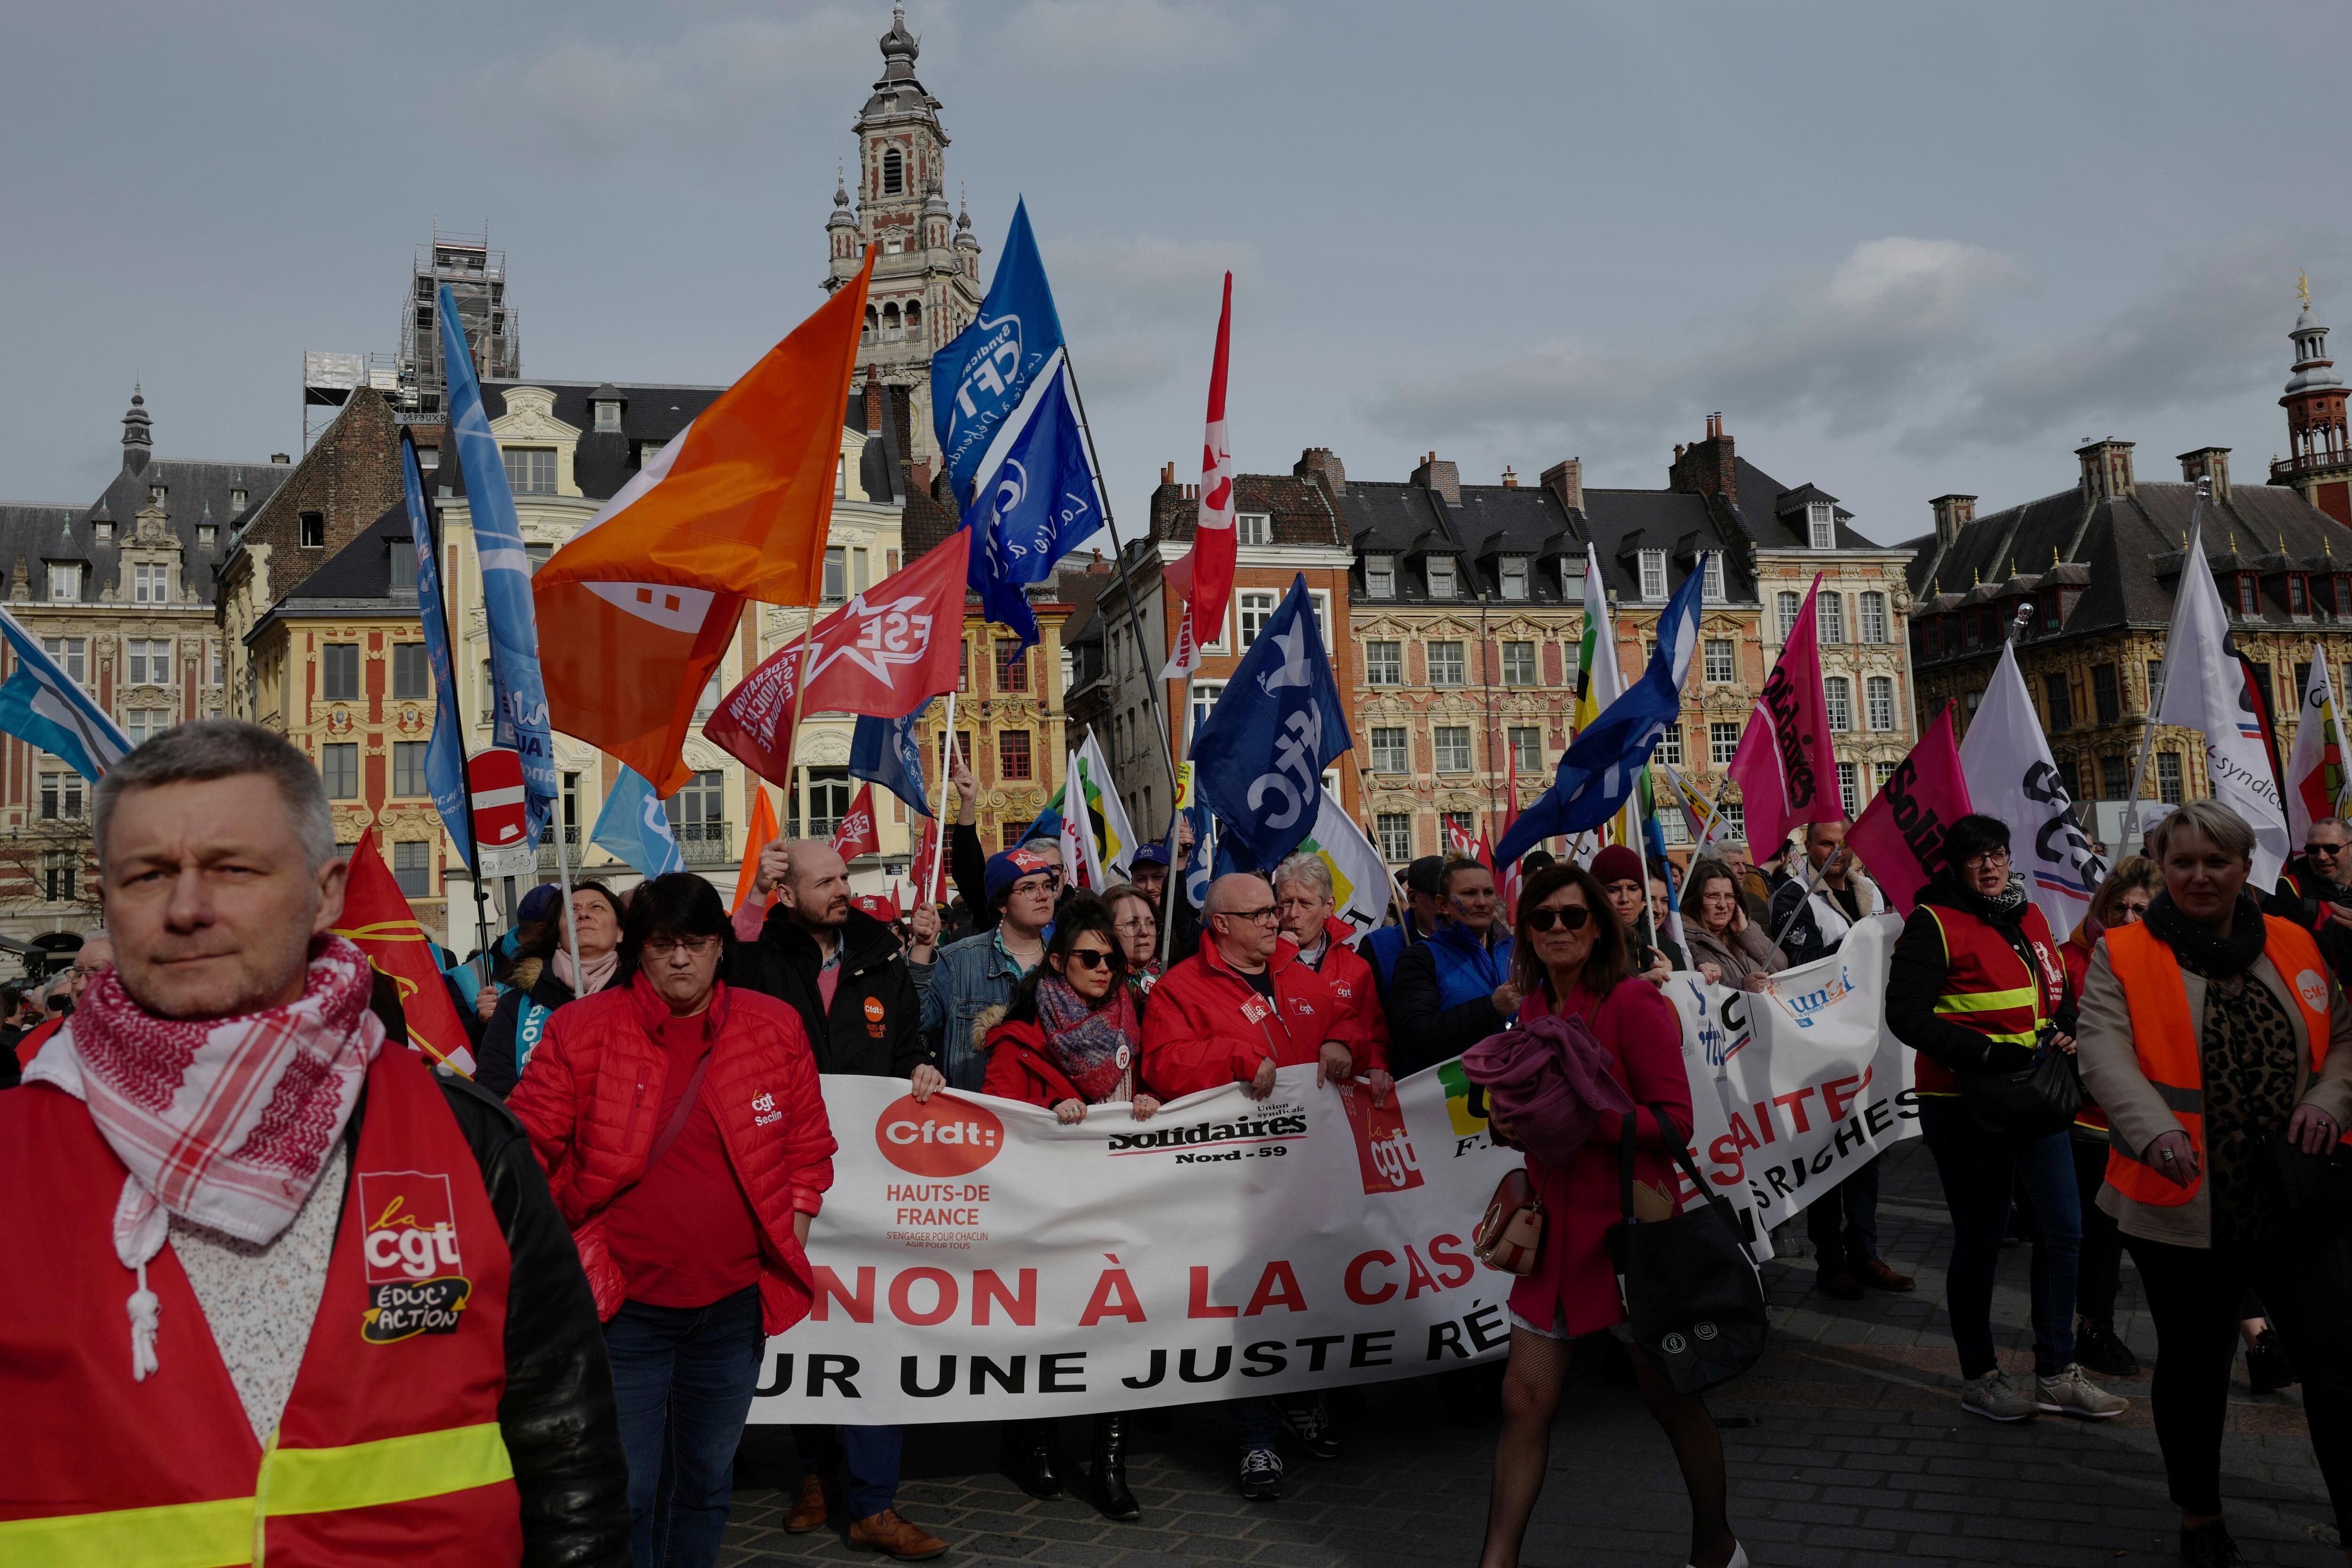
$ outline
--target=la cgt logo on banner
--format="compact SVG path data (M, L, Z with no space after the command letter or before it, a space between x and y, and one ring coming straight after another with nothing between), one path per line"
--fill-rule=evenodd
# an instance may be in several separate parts
M454 1334L470 1296L471 1282L464 1274L447 1176L418 1172L362 1173L357 1179L363 1229L362 1260L370 1306L362 1313L362 1339L373 1344L393 1343L420 1334Z

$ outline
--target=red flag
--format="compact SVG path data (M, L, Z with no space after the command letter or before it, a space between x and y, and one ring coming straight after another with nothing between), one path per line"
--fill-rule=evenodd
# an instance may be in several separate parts
M1942 842L1950 823L1973 810L1958 754L1951 709L1948 704L1931 729L1895 768L1875 797L1847 832L1846 843L1882 888L1897 912L1908 917L1920 889L1943 862Z
M874 813L871 783L862 785L848 812L838 825L831 841L831 847L846 860L862 854L878 853L880 848Z
M1174 654L1162 679L1189 675L1199 667L1201 644L1215 641L1222 630L1234 575L1237 541L1234 496L1234 468L1226 430L1226 396L1233 275L1226 273L1206 416L1203 460L1192 551L1166 574L1169 593L1181 597L1184 607Z
M724 698L702 727L706 737L770 781L789 787L791 728L803 659L810 665L806 712L849 712L887 719L904 717L935 695L954 689L959 668L971 531L960 530L913 564L885 578L815 625L811 639L795 639L759 666Z
M1793 827L1810 823L1845 821L1835 776L1817 636L1815 601L1822 578L1818 574L1757 703L1727 773L1741 789L1748 843L1759 859L1781 843Z
M476 1068L467 1036L435 958L433 947L375 846L373 831L363 832L352 858L341 920L332 933L351 940L364 952L374 968L394 983L408 1029L408 1046L470 1078Z

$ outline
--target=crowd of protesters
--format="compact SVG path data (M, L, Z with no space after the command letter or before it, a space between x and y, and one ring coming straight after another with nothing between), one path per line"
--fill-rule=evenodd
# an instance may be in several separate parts
M1049 841L981 854L969 774L948 852L960 899L887 921L856 906L844 859L821 841L769 844L738 911L696 875L532 889L493 949L446 974L478 1064L471 1081L406 1051L398 994L333 927L346 876L316 770L279 738L248 724L204 721L148 742L105 775L94 814L107 923L46 984L1 993L0 1114L0 1176L47 1198L0 1215L0 1403L16 1418L19 1459L0 1496L0 1547L26 1527L69 1561L138 1560L133 1529L308 1560L713 1563L766 1343L809 1314L816 1288L805 1247L834 1174L822 1076L866 1076L1031 1103L1065 1122L1150 1120L1171 1099L1230 1085L1263 1100L1285 1067L1388 1100L1396 1080L1495 1039L1549 1040L1570 1026L1637 1110L1596 1111L1589 1144L1527 1173L1551 1221L1535 1267L1514 1286L1484 1563L1517 1563L1570 1358L1610 1341L1672 1446L1690 1501L1694 1565L1742 1564L1714 1420L1630 1342L1611 1259L1620 1133L1630 1133L1637 1178L1666 1191L1692 1117L1667 978L1684 971L1748 991L1832 953L1888 902L1830 826L1757 859L1729 845L1674 879L1628 847L1603 847L1584 865L1529 856L1513 910L1483 863L1428 857L1406 868L1395 921L1357 941L1321 856L1215 879L1162 941L1169 856L1153 848L1098 895L1075 889ZM2139 1372L2115 1307L2128 1257L2158 1338L2152 1407L2189 1562L2234 1563L2218 1490L2224 1396L2238 1345L2267 1387L2297 1380L2330 1497L2352 1503L2352 1360L2336 1329L2352 1297L2341 1240L2313 1222L2352 1102L2352 1015L2338 980L2352 952L2352 855L2342 823L2322 822L2273 893L2248 889L2252 830L2220 805L2177 809L2105 881L2063 942L2024 894L2000 821L1964 816L1894 945L1886 1026L1916 1054L1918 1114L1951 1220L1946 1290L1965 1411L1994 1420L2115 1417L2127 1404L2090 1380ZM900 1427L797 1426L785 1526L911 1562L950 1548L899 1510ZM468 1226L467 1293L411 1305L497 1331L383 1335L413 1351L367 1357L310 1322L394 1311L352 1259L393 1217ZM1131 1414L1095 1415L1082 1468L1066 1464L1053 1421L1004 1423L1003 1467L1034 1498L1081 1497L1111 1521L1142 1515L1128 1477ZM1286 1451L1328 1461L1343 1451L1330 1400L1314 1394L1235 1399L1224 1408L1242 1498L1280 1498ZM1915 1288L1878 1255L1876 1170L1864 1164L1807 1210L1819 1291L1835 1300ZM1996 1355L1992 1279L2019 1205L2030 1215L2032 1377L2012 1382ZM2070 1124L2023 1126L1987 1091L2055 1053L2073 1059L2086 1094ZM364 1468L378 1443L402 1446L398 1497ZM272 1510L271 1487L299 1484L310 1504ZM1496 1115L1497 1142L1535 1131Z

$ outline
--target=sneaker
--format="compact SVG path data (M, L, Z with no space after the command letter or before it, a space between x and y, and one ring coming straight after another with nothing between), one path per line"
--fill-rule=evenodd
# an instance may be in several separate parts
M2032 1418L2042 1406L1997 1370L1979 1378L1964 1381L1962 1405L1964 1410L1999 1422L2015 1422Z
M1310 1457L1319 1460L1332 1460L1339 1458L1341 1447L1336 1427L1328 1414L1325 1399L1319 1394L1302 1397L1295 1405L1286 1400L1276 1400L1278 1414L1285 1426Z
M2080 1363L2070 1363L2054 1376L2036 1377L2035 1407L2041 1411L2073 1415L2082 1419L2105 1420L2119 1415L2129 1407L2129 1401L2105 1393L2089 1382Z
M1277 1454L1270 1448L1252 1448L1244 1454L1239 1469L1239 1490L1246 1500L1275 1500L1281 1495L1284 1474L1283 1465Z
M2078 1322L2074 1338L2077 1361L2085 1370L2104 1376L2130 1378L2138 1376L2143 1369L2129 1347L2115 1331L2111 1321L2084 1321Z

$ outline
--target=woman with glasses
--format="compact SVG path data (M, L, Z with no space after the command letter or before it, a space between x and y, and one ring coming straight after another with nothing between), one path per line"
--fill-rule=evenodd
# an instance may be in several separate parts
M1528 1155L1528 1174L1544 1205L1545 1228L1534 1269L1514 1285L1507 1306L1512 1333L1502 1393L1503 1413L1481 1568L1514 1568L1547 1472L1550 1429L1577 1340L1622 1327L1625 1320L1608 1244L1610 1230L1622 1223L1618 1165L1623 1128L1619 1115L1597 1112L1591 1137L1562 1168L1549 1168ZM1583 867L1560 862L1530 878L1523 891L1513 949L1522 1025L1547 1016L1579 1018L1609 1054L1608 1070L1636 1103L1634 1179L1671 1194L1678 1182L1668 1142L1687 1139L1693 1110L1675 1013L1660 991L1633 973L1627 938L1600 881ZM1692 1505L1690 1563L1697 1568L1745 1568L1748 1559L1727 1521L1727 1487L1721 1441L1701 1395L1676 1394L1662 1371L1637 1349L1628 1356L1644 1400L1674 1449ZM1490 1119L1491 1132L1507 1143L1511 1128Z
M2011 1073L2033 1065L2037 1049L2074 1050L2074 997L2056 940L2011 865L2008 827L1997 818L1972 814L1955 820L1943 839L1945 863L1923 889L1893 952L1885 1010L1887 1027L1916 1052L1920 1128L1937 1168L1953 1230L1947 1279L1948 1306L1963 1381L1961 1408L1996 1421L2020 1421L2043 1412L2111 1419L2128 1405L2090 1384L2076 1358L2073 1318L2081 1243L2081 1213L2067 1132L2026 1138L1979 1121L1959 1094L1969 1075ZM1991 1323L1994 1278L2015 1192L2021 1190L2034 1217L2031 1290L2036 1373L2031 1388L2011 1383L1999 1364Z
M1160 973L1158 909L1150 895L1133 883L1120 883L1107 889L1100 900L1109 913L1124 962L1123 976L1139 1016Z
M1741 896L1738 874L1727 862L1711 858L1699 860L1691 868L1682 906L1689 959L1707 981L1750 992L1763 990L1770 974L1788 967L1786 956L1751 916Z
M1125 1104L1133 1121L1145 1121L1160 1107L1157 1099L1137 1089L1135 1065L1140 1046L1140 1023L1125 981L1128 961L1109 907L1081 891L1061 908L1043 963L1024 975L986 1037L989 1058L983 1092L1050 1109L1060 1122L1071 1126L1087 1120L1090 1107ZM1055 1420L1046 1418L1004 1424L1006 1471L1032 1497L1052 1500L1065 1491L1055 1447ZM1135 1521L1141 1511L1126 1481L1125 1415L1101 1413L1094 1417L1091 1482L1097 1509L1110 1521Z
M800 1016L788 1005L719 980L734 941L726 910L709 882L682 871L656 878L635 891L625 921L619 970L625 982L557 1011L525 1078L509 1100L572 1233L604 1326L629 1478L635 1563L704 1568L717 1561L731 1499L733 1463L767 1341L807 1315L814 1288L803 1245L831 1179L835 1143Z
M2113 1321L2123 1249L2121 1234L2113 1218L2096 1205L2112 1142L2105 1113L2087 1095L2070 1134L2083 1233L2077 1283L2075 1358L2089 1372L2114 1377L2136 1377L2142 1371L2135 1354L2116 1331ZM2144 917L2161 883L2154 860L2134 855L2118 862L2093 894L2087 913L2061 948L2070 988L2080 998L2092 956L2106 930L2133 924Z

